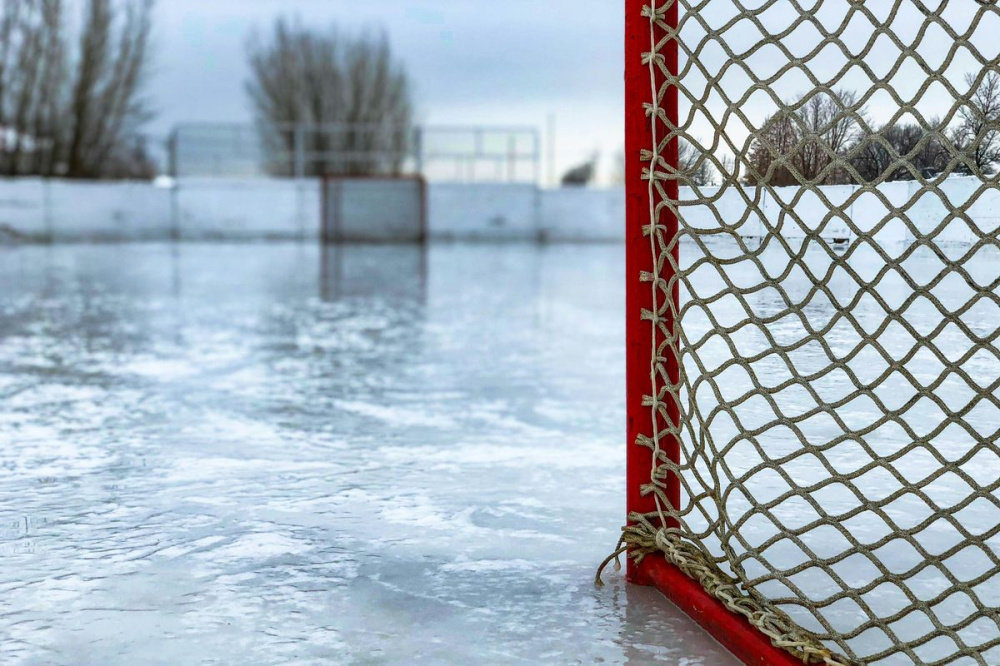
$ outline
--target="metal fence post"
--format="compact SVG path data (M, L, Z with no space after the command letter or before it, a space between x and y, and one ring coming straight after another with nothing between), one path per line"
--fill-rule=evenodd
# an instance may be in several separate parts
M421 126L416 126L413 131L413 151L415 159L415 170L418 175L424 175L424 157L423 134L423 130Z
M175 126L167 137L167 150L168 162L167 169L169 177L176 179L178 176L178 130Z
M300 123L295 125L293 142L294 146L293 150L294 154L294 174L295 178L300 179L304 178L306 169L305 148L305 126Z

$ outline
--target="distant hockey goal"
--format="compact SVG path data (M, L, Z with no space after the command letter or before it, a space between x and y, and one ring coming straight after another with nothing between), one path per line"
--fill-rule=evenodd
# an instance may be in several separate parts
M427 189L424 179L418 176L327 176L322 179L321 236L326 243L424 243L427 238Z
M626 0L628 515L622 545L629 555L628 580L657 586L747 664L1000 664L1000 187L1000 11L994 1L977 0Z

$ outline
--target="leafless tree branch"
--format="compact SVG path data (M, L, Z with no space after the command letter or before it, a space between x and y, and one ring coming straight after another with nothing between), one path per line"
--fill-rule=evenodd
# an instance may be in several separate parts
M153 0L5 0L0 7L0 175L63 175L80 178L148 176L151 169L147 159L138 159L134 149L138 133L150 115L142 94L149 58L149 43ZM67 28L69 7L82 9L82 25L75 48Z
M334 27L325 32L311 31L285 18L278 18L268 39L253 38L248 46L251 76L245 87L254 107L270 170L279 175L294 174L296 150L309 156L302 166L305 175L399 173L410 147L413 113L409 80L402 65L393 57L387 36L382 31L368 31L355 36L343 34Z

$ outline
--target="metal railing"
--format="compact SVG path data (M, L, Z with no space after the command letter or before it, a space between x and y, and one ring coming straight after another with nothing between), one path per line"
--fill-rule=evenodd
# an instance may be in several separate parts
M434 181L537 182L540 177L541 145L539 130L530 127L464 126L425 125L401 132L370 124L350 123L296 124L262 126L231 123L189 123L176 126L167 142L167 173L172 176L312 177L324 174L420 174Z

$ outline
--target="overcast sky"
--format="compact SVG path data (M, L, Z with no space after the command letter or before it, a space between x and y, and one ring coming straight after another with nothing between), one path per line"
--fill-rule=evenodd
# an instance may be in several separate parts
M251 117L243 87L246 76L246 40L254 30L266 31L277 15L297 15L308 25L323 28L332 24L350 28L384 25L398 55L405 63L415 83L419 119L426 123L501 124L532 125L544 130L549 113L556 115L557 159L559 171L600 149L609 157L622 147L623 65L623 3L610 0L222 0L158 0L156 28L156 66L149 90L160 113L151 129L165 135L175 123L190 121L246 121Z
M599 150L604 155L603 174L613 171L614 155L623 147L623 3L617 0L158 0L155 31L157 67L149 89L160 112L152 131L165 135L175 123L196 121L235 122L251 120L245 92L247 39L255 30L266 33L277 15L295 16L320 30L333 24L350 30L379 25L386 28L398 57L404 61L414 81L420 123L530 125L544 131L549 114L556 115L557 174ZM691 68L686 84L702 98L701 68L713 73L726 72L722 87L735 100L750 81L747 75L769 76L787 65L787 56L772 46L749 55L729 68L722 50L708 45L700 51L699 66ZM925 18L914 7L903 5L892 20L893 32L905 41L920 40L922 55L933 68L948 54L950 41L940 26L932 25L921 40L917 36ZM927 78L917 61L908 57L892 79L897 91L909 101ZM938 82L919 96L918 105L927 118L949 111L953 95ZM896 66L900 50L883 36L865 60L881 76ZM821 37L810 22L805 22L782 42L799 58L815 48ZM827 81L846 63L843 52L830 46L808 64L814 74ZM873 23L858 12L842 39L855 52L861 52L872 35ZM782 99L793 100L813 86L804 74L793 68L774 87ZM965 32L979 5L966 2L946 4L945 19L959 33ZM774 99L760 91L736 105L759 122L773 111ZM896 101L883 91L864 100L874 121L885 121L899 108ZM730 48L750 53L761 34L740 24L725 33ZM995 23L983 22L974 41L990 58L1000 55ZM982 67L963 49L957 54L948 78L956 84ZM857 66L836 85L863 93L871 89L870 77ZM781 32L799 18L793 13L775 10L762 17L771 32ZM824 24L839 25L850 6L846 3L821 4ZM730 3L719 2L701 17L720 27L733 11ZM717 132L704 118L695 117L690 132L700 141L711 141ZM738 145L747 141L749 131L731 116L725 134ZM882 21L888 20L896 2L873 0L865 5ZM686 36L689 44L701 42L699 22L688 22Z

